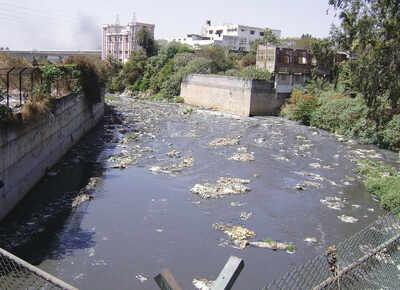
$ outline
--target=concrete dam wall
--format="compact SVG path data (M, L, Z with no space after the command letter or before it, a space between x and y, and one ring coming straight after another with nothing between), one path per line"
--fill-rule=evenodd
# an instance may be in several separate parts
M10 126L0 128L0 220L4 218L40 179L45 175L47 170L55 164L80 138L97 124L104 114L104 94L102 94L101 102L94 104L88 104L83 96L71 95L56 100L55 108L52 113L38 120L20 127Z
M278 113L280 108L290 94L285 94L277 93L272 82L257 80L247 80L242 78L214 75L193 74L186 77L181 84L181 95L184 99L185 103L198 106L220 110L243 116L268 115L273 115Z

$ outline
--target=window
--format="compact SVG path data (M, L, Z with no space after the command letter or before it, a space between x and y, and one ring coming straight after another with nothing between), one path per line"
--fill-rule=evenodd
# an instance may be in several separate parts
M217 30L216 33L216 35L217 33L220 37L223 32L223 30Z
M284 64L290 64L290 56L288 55L281 55L280 60L281 63Z
M254 29L253 31L252 29L250 32L251 35L254 35L255 33Z
M307 64L307 58L305 56L302 56L298 57L298 64L303 64L303 65Z
M286 74L279 74L279 80L278 78L279 85L290 85L290 75Z
M260 36L264 37L262 36L264 36L264 32L260 32L260 34L259 32Z
M209 30L209 34L213 34L213 30Z

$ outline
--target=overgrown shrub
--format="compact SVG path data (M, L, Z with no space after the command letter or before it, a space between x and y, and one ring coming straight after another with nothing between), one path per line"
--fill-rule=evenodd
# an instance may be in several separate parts
M91 104L97 103L101 101L101 88L104 84L101 81L98 70L94 63L85 57L77 57L75 58L69 58L65 60L64 64L74 64L80 72L79 77L79 84L81 87L87 101Z
M272 74L266 70L258 69L257 68L253 66L249 66L249 67L240 68L236 68L230 69L223 73L220 73L227 76L231 76L238 77L250 80L270 80L272 76Z
M317 98L312 95L308 94L304 94L298 90L294 90L291 95L287 103L282 107L281 111L281 115L288 118L292 120L300 121L302 123L306 125L310 125L311 118L313 113L319 105Z
M399 151L400 149L400 114L396 114L398 115L393 116L392 120L386 125L384 130L383 133L383 141L385 145L389 148L393 150Z
M392 168L384 165L380 163L376 163L369 160L364 160L359 162L359 166L358 170L363 176L365 185L368 191L373 194L379 199L382 206L388 210L392 210L400 206L400 175Z

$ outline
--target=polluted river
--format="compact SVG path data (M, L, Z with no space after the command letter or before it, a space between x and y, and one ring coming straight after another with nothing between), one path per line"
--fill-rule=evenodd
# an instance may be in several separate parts
M291 270L294 266L308 261L331 245L349 237L385 213L365 188L355 171L357 159L366 158L398 166L398 157L395 153L359 144L354 141L277 117L240 117L210 110L204 110L180 104L160 104L114 96L108 99L104 121L93 130L66 154L32 190L13 212L0 225L0 246L44 270L81 289L158 289L153 278L166 267L184 289L206 288L207 283L214 280L231 255L242 258L246 264L233 289L258 289Z

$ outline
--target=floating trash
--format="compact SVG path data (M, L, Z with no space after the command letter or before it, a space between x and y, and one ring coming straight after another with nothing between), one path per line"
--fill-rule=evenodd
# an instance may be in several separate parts
M197 184L189 191L193 194L197 194L200 198L205 199L213 199L222 198L231 195L245 194L249 192L250 188L245 185L251 182L247 179L234 178L226 177L220 177L215 185L207 183L203 184Z

